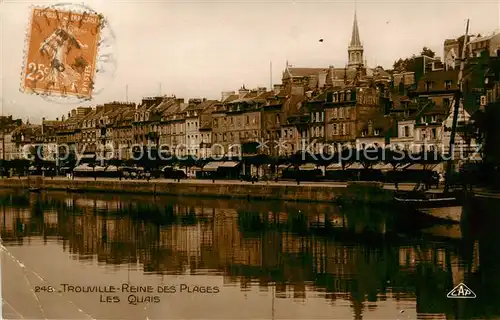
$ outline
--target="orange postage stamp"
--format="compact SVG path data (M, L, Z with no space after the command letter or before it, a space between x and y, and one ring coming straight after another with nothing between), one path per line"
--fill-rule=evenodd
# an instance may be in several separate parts
M27 37L27 47L21 83L21 90L28 93L44 94L54 96L61 96L76 97L84 99L91 99L94 86L94 80L103 16L93 12L75 12L53 8L33 8Z

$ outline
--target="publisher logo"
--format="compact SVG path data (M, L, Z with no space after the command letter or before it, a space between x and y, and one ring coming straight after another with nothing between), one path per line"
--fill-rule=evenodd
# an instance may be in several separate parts
M447 294L447 298L476 298L476 294L469 288L463 283L460 283Z

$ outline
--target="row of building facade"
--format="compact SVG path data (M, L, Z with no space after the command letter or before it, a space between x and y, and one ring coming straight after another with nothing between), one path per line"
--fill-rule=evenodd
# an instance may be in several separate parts
M68 145L79 153L96 153L104 156L124 159L131 158L134 146L148 146L163 149L180 156L206 157L264 153L272 156L289 155L303 149L313 153L330 152L342 146L362 148L368 146L384 146L391 143L412 151L429 150L443 148L447 150L449 139L455 92L458 88L459 60L457 53L462 49L463 37L444 41L444 61L436 57L420 56L415 58L414 70L394 70L389 72L380 67L368 68L364 61L357 20L355 15L351 41L348 47L348 64L342 68L332 66L324 68L297 68L287 64L282 77L282 83L269 88L248 89L243 85L238 91L222 92L220 100L194 99L185 100L174 96L145 97L140 103L112 102L94 107L79 107L54 120L43 119L41 125L23 123L10 117L2 117L2 158L8 160L22 157L26 152L26 147L39 144L54 145ZM459 113L459 124L466 123L477 110L489 103L497 103L499 95L498 77L500 49L499 34L486 37L469 38L466 67L463 76L462 90L464 94ZM474 141L465 134L458 134L457 142L474 148ZM54 149L48 148L48 154L54 153Z

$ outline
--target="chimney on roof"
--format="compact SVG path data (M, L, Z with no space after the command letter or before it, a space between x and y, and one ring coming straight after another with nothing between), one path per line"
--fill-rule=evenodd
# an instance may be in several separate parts
M283 85L281 84L274 84L273 89L275 95L276 95L283 89Z
M67 118L69 119L71 116L71 112L68 112Z
M246 89L244 85L239 89L238 94L239 92L239 98L243 98L242 97L250 92L250 90Z
M65 119L64 114L61 118L61 120L63 123Z
M224 101L225 100L230 96L235 94L235 91L225 91L221 93L221 101Z
M258 87L257 89L257 93L260 94L265 93L267 92L267 88L265 87Z

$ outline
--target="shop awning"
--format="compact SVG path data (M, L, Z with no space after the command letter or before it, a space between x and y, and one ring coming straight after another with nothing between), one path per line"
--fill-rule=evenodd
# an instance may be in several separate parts
M309 170L316 170L317 168L317 166L315 164L311 163L307 163L302 165L299 167L299 169L304 171Z
M438 165L436 164L425 164L427 165L415 163L414 164L410 164L403 169L406 170L432 170Z
M224 161L226 162L222 162L219 166L219 167L228 168L233 168L239 165L239 162L233 161Z
M353 163L348 167L346 168L348 169L359 170L364 169L363 165L360 163L359 163L355 162L357 163Z
M389 171L393 169L393 166L390 164L383 163L379 163L373 166L372 165L372 169L376 170L385 171Z
M78 172L84 172L93 171L93 168L87 165L87 164L84 164L80 165L74 168L73 171Z
M327 166L326 170L329 171L342 170L342 166L341 163L336 162L334 163L333 163L328 166Z
M217 171L218 168L222 162L209 162L201 169L204 171Z

